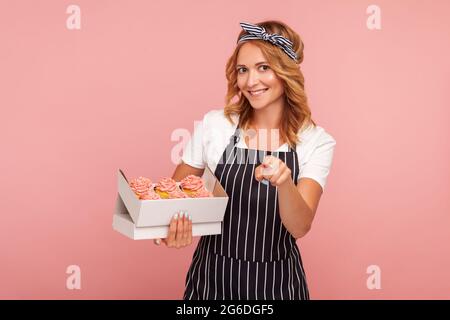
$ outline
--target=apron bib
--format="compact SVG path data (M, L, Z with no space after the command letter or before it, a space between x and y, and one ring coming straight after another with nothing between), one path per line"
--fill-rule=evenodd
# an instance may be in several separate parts
M271 155L279 158L291 169L293 181L296 185L299 172L298 156L294 148L289 147L288 152L275 152L236 147L240 138L238 126L215 169L215 175L228 195L229 199L223 221L221 234L202 236L199 241L186 277L184 299L190 300L231 299L257 300L276 299L296 299L309 300L309 293L300 253L294 237L287 230L282 223L279 213L278 198L278 187L258 182L254 177L255 168L260 165L266 155Z

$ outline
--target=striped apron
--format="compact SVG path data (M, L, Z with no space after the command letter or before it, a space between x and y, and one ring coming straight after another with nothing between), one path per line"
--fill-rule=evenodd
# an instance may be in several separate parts
M228 202L222 225L221 234L202 236L196 248L187 274L183 299L188 300L223 299L265 300L292 299L302 299L309 300L309 293L300 253L294 237L289 233L282 223L279 212L277 187L258 182L254 177L255 168L260 165L266 155L271 155L279 158L291 169L293 181L296 185L299 172L298 157L294 147L286 152L265 151L236 147L239 137L237 127L228 144L214 173L229 196Z

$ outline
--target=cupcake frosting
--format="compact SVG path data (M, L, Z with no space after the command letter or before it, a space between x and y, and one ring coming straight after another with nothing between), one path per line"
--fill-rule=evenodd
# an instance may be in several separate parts
M177 188L176 181L171 178L167 177L165 178L163 178L157 183L156 188L161 191L170 193L175 191Z
M183 192L179 189L178 188L174 191L169 193L170 198L188 198L188 196Z
M195 191L196 191L200 190L204 188L203 180L198 176L194 175L188 175L188 176L181 180L180 182L180 186L184 189Z
M140 197L148 193L150 187L152 183L150 179L141 176L141 177L136 178L131 180L129 184L131 189L132 189L135 194Z
M214 195L211 192L204 188L197 191L198 192L193 193L191 197L196 198L207 197L211 197Z
M148 178L140 176L140 177L133 179L129 182L130 187L139 199L144 200L155 200L165 198L188 198L213 197L212 193L205 188L201 177L194 175L189 175L182 180L178 186L176 181L169 177L162 178L158 183L152 185L152 181ZM164 191L165 197L160 193ZM184 189L187 193L183 192ZM154 189L156 189L156 193Z
M161 197L153 191L151 191L146 194L140 197L140 199L145 200L154 200L161 199Z

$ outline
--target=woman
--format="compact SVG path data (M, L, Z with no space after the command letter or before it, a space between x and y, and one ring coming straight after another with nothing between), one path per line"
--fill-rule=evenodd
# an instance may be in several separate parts
M241 23L243 29L239 35L237 46L226 67L228 90L225 109L207 112L184 151L181 164L175 170L173 177L177 181L190 174L202 176L205 166L209 166L230 197L220 235L201 236L186 277L185 299L310 299L305 273L296 240L306 235L310 229L331 166L335 143L335 139L312 121L304 89L304 79L298 65L303 61L303 44L299 36L284 23L277 21L268 21L255 24ZM171 220L169 236L162 241L169 247L182 247L192 243L192 225L189 218L183 214ZM230 101L235 97L239 97L237 102Z

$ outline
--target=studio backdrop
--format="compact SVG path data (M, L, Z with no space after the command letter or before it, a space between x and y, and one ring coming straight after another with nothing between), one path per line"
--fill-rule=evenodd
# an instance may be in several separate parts
M171 176L187 141L175 133L181 130L192 133L196 124L210 109L223 109L227 88L225 65L235 47L241 21L256 23L266 20L282 20L300 34L305 46L301 67L305 80L305 88L314 121L334 137L337 142L332 165L311 230L296 242L301 251L311 299L450 299L450 173L449 78L450 74L449 1L381 0L373 2L359 0L289 1L114 1L0 0L0 144L1 148L0 299L182 299L186 275L198 238L189 246L178 250L155 245L152 240L132 240L113 230L112 221L118 191L117 172L120 167L130 177L147 176L156 179Z

